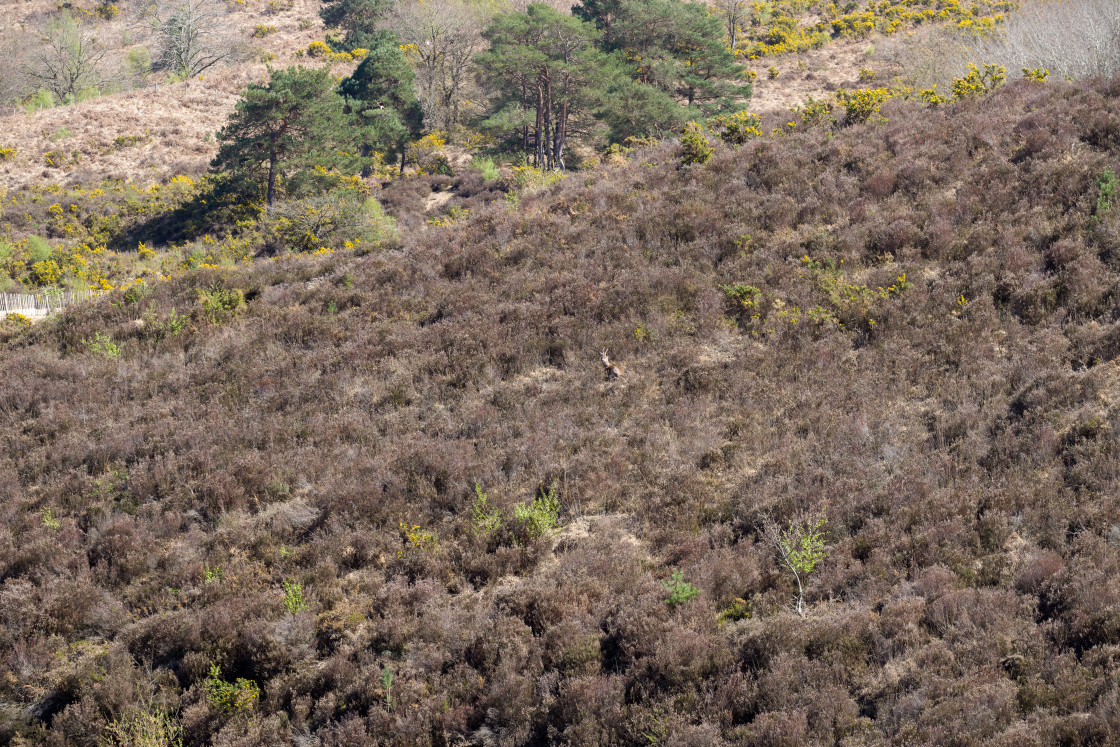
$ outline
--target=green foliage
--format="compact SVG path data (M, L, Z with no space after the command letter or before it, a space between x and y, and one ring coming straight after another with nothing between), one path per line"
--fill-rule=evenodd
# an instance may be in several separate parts
M667 589L669 593L665 601L670 607L675 608L692 600L699 594L699 589L692 584L683 580L683 573L679 570L674 570L671 574L670 579L661 581L661 584Z
M599 45L605 50L623 55L633 79L657 88L695 113L706 115L733 111L741 107L740 101L751 96L752 86L740 82L744 76L725 44L723 22L704 5L676 0L614 0L599 5L583 14L604 32Z
M106 725L105 734L98 743L99 747L182 747L182 724L171 713L150 700L142 700L133 710Z
M292 580L284 579L282 583L284 594L283 602L285 607L289 613L294 615L309 608L309 606L305 598L302 585Z
M780 565L791 572L798 586L795 608L799 615L804 615L804 584L807 577L816 570L820 562L827 557L822 529L828 519L822 516L810 516L803 520L797 521L791 520L787 528L779 532L774 528L769 529L771 540L776 546Z
M1113 169L1107 167L1097 181L1098 193L1095 214L1098 219L1112 213L1114 209L1120 184Z
M751 605L748 601L741 598L734 599L729 607L719 613L716 620L721 623L726 623L746 619L750 619L752 615Z
M84 339L82 341L83 346L91 353L112 359L118 358L121 354L121 348L108 336L101 332L95 332L92 338Z
M383 701L387 708L392 708L394 703L392 695L393 674L392 670L388 665L384 665L381 670L380 677L381 686Z
M1025 79L1032 82L1041 83L1046 82L1050 73L1045 67L1033 68L1023 67L1021 70Z
M40 512L42 522L44 526L53 531L58 531L62 525L53 516L52 510L49 508L43 508Z
M355 174L373 161L367 155L357 155L368 135L366 126L347 114L343 99L336 93L334 82L328 70L291 67L283 70L271 70L268 86L252 84L243 94L218 138L221 145L211 167L229 175L235 188L244 195L264 199L269 208L275 203L279 190L283 189L297 197L301 187L313 187L315 170L335 169L344 174Z
M45 165L51 168L61 168L65 166L66 160L66 155L64 151L56 149L54 149L45 153L43 158Z
M396 35L387 31L380 31L368 37L368 52L354 73L340 84L338 91L346 99L346 109L358 119L361 130L362 156L371 156L374 152L401 155L407 142L418 137L422 130L423 118L414 87L414 73L403 53Z
M214 324L219 323L241 312L246 306L244 292L238 288L227 289L215 284L208 288L195 290L207 320Z
M521 504L515 507L515 520L517 527L514 537L515 544L527 544L552 533L559 525L559 518L561 507L557 494L558 490L558 482L554 481L551 486L540 494L530 504Z
M873 115L877 114L882 104L891 97L891 93L886 89L866 89L851 91L839 91L836 96L837 101L845 110L845 123L852 124L867 122Z
M529 4L525 13L506 13L497 15L483 34L490 48L477 58L477 66L495 93L495 112L482 123L486 129L519 144L531 158L534 166L548 170L564 167L563 156L570 118L595 110L599 92L613 75L621 74L609 57L595 47L596 31L592 25L542 4Z
M745 111L741 111L733 114L721 115L708 119L706 124L708 129L717 133L724 142L734 145L741 145L754 138L762 136L760 116Z
M151 72L152 68L152 60L150 51L145 47L142 46L129 49L124 58L124 68L135 81L139 82Z
M48 138L51 143L55 142L73 137L74 132L65 126L62 126L49 136Z
M208 701L212 708L224 713L235 713L253 710L259 701L261 693L258 685L253 681L243 678L239 678L232 683L222 679L220 667L216 664L212 664L209 671L209 675L204 683Z
M981 72L974 63L967 63L968 72L963 78L954 78L952 85L953 94L956 99L963 99L982 95L993 90L1004 83L1006 79L1006 71L1005 67L993 64L984 64L984 70Z
M491 538L500 530L502 522L500 510L488 508L488 495L482 491L480 484L475 483L475 497L472 504L472 529L475 535Z
M221 565L219 564L212 566L207 562L204 566L203 572L204 583L210 583L221 582L224 576L224 571Z
M9 160L14 157L17 151L15 147L0 147L0 162L3 162Z
M703 132L703 127L693 121L686 125L681 137L682 155L682 164L686 166L705 164L715 152Z
M45 109L53 108L56 104L54 96L50 91L44 88L38 90L25 100L23 104L24 110L29 114Z
M265 223L266 231L273 236L288 250L302 252L315 251L323 248L348 249L360 246L373 249L396 237L395 221L382 213L380 203L373 197L363 199L356 190L340 189L302 199L285 201L277 204Z
M767 68L767 76L769 80L776 80L780 74L780 70L774 65L772 65Z
M485 181L490 182L496 181L500 176L500 172L498 167L491 158L476 157L472 161L472 165L479 170L482 177Z
M324 0L319 13L326 26L342 28L346 33L342 46L348 49L359 47L370 49L372 46L369 40L379 32L378 24L385 12L391 5L390 0Z

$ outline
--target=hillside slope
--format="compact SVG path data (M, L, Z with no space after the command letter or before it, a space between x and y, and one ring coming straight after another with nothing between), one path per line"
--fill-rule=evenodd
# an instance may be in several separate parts
M939 109L889 102L886 122L759 140L682 169L677 145L632 153L627 164L571 177L536 195L475 210L459 222L411 236L397 252L283 258L232 271L198 270L19 331L6 326L0 400L0 742L94 745L108 724L166 709L190 744L1106 744L1120 729L1120 475L1116 472L1120 409L1120 211L1107 185L1120 153L1120 82L1007 86L986 98ZM805 618L789 610L796 589L764 537L768 518L783 527L807 512L826 516L827 557L809 580ZM515 517L552 486L563 507L560 532L535 539ZM673 570L699 595L667 604ZM598 358L605 348L625 372L608 382Z

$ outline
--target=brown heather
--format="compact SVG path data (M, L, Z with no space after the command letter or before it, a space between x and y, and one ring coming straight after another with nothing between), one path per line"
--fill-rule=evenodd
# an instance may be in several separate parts
M601 172L574 175L519 204L481 199L451 226L403 231L403 246L383 253L288 257L233 271L201 270L159 283L136 305L118 295L22 332L9 324L0 357L0 742L92 746L141 702L155 703L182 723L184 744L961 745L1105 745L1120 732L1120 586L1120 210L1098 210L1098 180L1120 155L1120 83L1009 85L985 99L934 109L890 101L884 123L756 140L736 152L719 143L707 165L679 168L679 147L668 143ZM783 523L803 511L825 515L828 556L808 585L804 620L788 610L794 589L761 536L765 518ZM510 528L514 510L556 482L565 528L525 546L471 527L477 483ZM207 695L213 664L227 684L242 678L260 687L260 700L222 709ZM670 608L662 584L675 568L701 592L694 601ZM755 286L759 318L730 306L721 284ZM241 288L247 307L206 314L198 301ZM81 342L102 333L121 347L119 358L94 354ZM292 614L284 606L284 582L299 584L310 609ZM173 309L190 317L180 335L156 333ZM598 354L606 348L627 374L606 382ZM423 198L398 191L401 224ZM750 616L716 622L740 598ZM909 287L875 295L905 272Z

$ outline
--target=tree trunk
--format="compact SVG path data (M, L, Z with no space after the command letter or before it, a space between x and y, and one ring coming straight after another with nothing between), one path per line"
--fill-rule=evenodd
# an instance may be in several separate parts
M274 149L270 154L268 174L267 194L266 199L267 211L271 212L275 199L277 168L277 157Z
M545 131L544 146L546 153L546 162L545 169L550 171L553 167L553 159L552 136L553 127L552 120L552 111L553 107L551 79L550 71L545 67L544 72L546 96L545 107Z
M536 109L535 142L534 144L535 152L535 166L541 169L544 156L544 142L542 139L542 134L544 126L544 103L543 92L539 76L536 87L537 98Z
M561 105L555 132L554 140L553 157L554 162L561 171L565 170L563 158L563 149L565 144L566 134L566 124L568 117L568 102L564 101Z

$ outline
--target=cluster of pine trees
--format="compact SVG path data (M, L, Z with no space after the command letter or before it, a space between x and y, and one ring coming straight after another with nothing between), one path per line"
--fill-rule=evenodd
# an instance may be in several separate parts
M482 46L472 60L474 80L482 86L485 103L471 124L493 135L501 149L523 155L540 169L565 169L565 149L574 138L618 142L677 130L687 120L741 109L752 93L743 71L725 46L722 23L699 5L677 0L588 0L569 15L542 4L530 4L524 12L505 12L491 18L478 36ZM328 0L321 11L325 22L346 32L338 46L370 50L353 74L339 83L327 70L296 66L272 71L267 85L250 85L220 136L222 145L213 167L228 174L240 191L258 193L271 208L280 193L294 195L312 186L324 168L352 174L369 170L377 158L397 158L403 171L407 146L428 128L415 88L416 72L399 37L383 21L393 8L383 0Z

